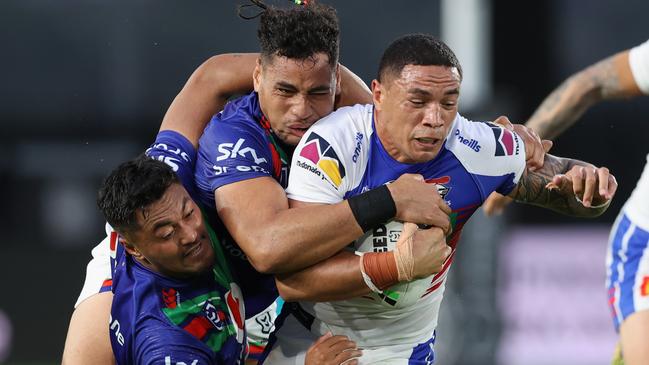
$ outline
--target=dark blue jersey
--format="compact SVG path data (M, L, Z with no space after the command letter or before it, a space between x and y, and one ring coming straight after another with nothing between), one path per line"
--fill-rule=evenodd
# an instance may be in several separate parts
M215 254L215 262L213 269L194 278L181 280L166 277L143 266L117 246L112 252L114 265L112 289L114 294L111 311L110 328L111 344L118 364L241 364L247 353L244 328L245 313L241 291L234 281L216 234L206 223ZM177 132L165 131L159 133L155 143L147 151L147 155L164 162L173 168L184 186L195 200L193 173L196 151L190 142Z
M257 94L253 92L227 104L223 111L216 115L207 126L199 142L199 148L195 173L195 179L199 201L208 208L210 220L218 221L213 191L224 185L259 177L270 177L275 179L284 189L287 185L289 156L285 152L286 148L272 132L261 111ZM221 240L243 292L246 301L247 319L265 309L274 302L278 295L273 276L258 273L248 261L244 253L229 235L225 235ZM223 226L215 227L218 231L228 232Z

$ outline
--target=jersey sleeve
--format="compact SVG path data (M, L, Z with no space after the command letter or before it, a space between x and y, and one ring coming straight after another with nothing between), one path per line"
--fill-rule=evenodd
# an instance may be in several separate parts
M226 122L221 121L215 117L209 124L199 142L199 146L195 176L196 183L202 197L206 194L212 197L215 190L224 185L259 177L272 176L274 159L262 129L244 121L240 123L230 121Z
M135 338L133 358L136 364L149 365L179 364L208 365L218 363L214 353L205 346L183 330L179 328L169 325L157 319L151 319L142 323L142 327L138 332Z
M494 191L504 195L509 194L518 183L526 167L525 147L522 139L516 133L489 122L476 122L470 121L458 115L457 119L447 139L447 146L458 158L465 168L472 176L481 193L483 201Z
M291 164L288 186L286 192L289 199L305 202L315 203L332 204L342 201L346 193L358 177L352 160L358 157L354 155L358 135L364 136L356 131L358 129L354 115L355 109L347 108L335 112L318 122L303 136L294 153Z
M178 132L169 130L159 132L154 143L146 150L146 154L152 158L163 162L170 166L177 175L183 185L190 195L194 197L194 169L196 161L196 150L189 140Z
M649 39L647 41L631 49L629 55L629 64L636 83L641 91L646 94L649 94Z

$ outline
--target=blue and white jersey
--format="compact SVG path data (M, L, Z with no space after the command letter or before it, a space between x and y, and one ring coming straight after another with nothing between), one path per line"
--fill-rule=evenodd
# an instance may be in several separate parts
M394 347L413 349L433 337L446 278L463 225L493 191L508 195L516 185L525 170L525 150L522 140L514 133L489 123L470 121L459 115L454 120L441 150L433 160L423 163L409 164L396 161L385 150L375 131L372 105L357 105L340 109L315 124L305 135L295 150L287 194L290 199L306 202L332 204L395 180L404 173L421 173L427 182L436 184L438 192L451 208L453 233L446 239L453 251L440 273L422 280L424 286L413 302L406 305L399 305L400 294L389 290L380 295L375 293L356 299L324 303L300 303L305 310L316 317L310 330L316 335L322 335L328 331L349 336L364 352L361 363L386 360ZM392 249L400 235L401 223L391 221L365 234L371 236L368 251L383 251ZM353 249L359 250L367 241L366 237L357 240ZM433 354L420 354L422 359ZM404 361L414 359L406 356Z
M225 108L211 120L200 139L195 178L199 200L208 210L208 215L213 223L218 220L213 192L220 187L229 184L260 177L271 177L278 181L282 187L286 187L288 179L288 168L289 158L284 151L288 150L273 134L261 111L257 94L253 92L227 104ZM258 273L248 261L244 253L230 235L219 236L241 286L246 301L247 319L270 307L279 296L277 291L273 276ZM217 231L226 233L227 229L222 225L214 227Z

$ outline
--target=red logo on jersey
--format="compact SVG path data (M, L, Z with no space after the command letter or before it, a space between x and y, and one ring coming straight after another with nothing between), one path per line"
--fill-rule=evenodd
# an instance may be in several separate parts
M648 296L649 294L649 276L644 276L642 284L640 288L641 296Z
M451 176L441 176L443 177L435 178L431 178L424 181L427 183L432 183L437 185L437 190L443 200L446 196L450 190L450 187L445 186L444 184L449 184L451 180Z
M177 307L177 298L178 294L176 290L172 288L168 289L163 289L162 291L162 295L164 303L167 308L169 308L173 309Z

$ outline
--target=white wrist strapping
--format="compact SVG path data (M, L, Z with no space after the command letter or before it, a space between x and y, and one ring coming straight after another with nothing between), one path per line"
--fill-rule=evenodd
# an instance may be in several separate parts
M361 273L364 281L365 283L370 289L372 291L379 294L383 294L383 291L378 288L372 281L371 276L367 275L364 269L363 259L365 253L363 252L356 251L355 254L359 256L360 256L359 264Z

